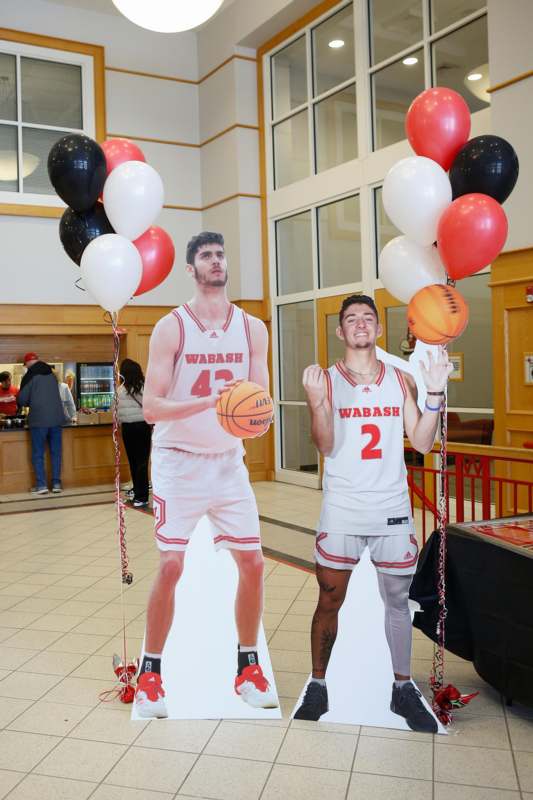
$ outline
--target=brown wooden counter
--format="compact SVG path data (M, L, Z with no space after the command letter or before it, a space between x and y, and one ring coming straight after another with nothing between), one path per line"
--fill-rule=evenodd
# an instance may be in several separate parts
M114 455L111 423L85 425L81 424L63 427L62 466L62 486L68 488L114 483ZM31 443L29 430L9 429L0 431L0 494L9 494L27 491L36 483L31 462ZM129 480L129 470L123 446L121 441L121 480ZM46 463L47 477L51 479L48 448L47 447Z

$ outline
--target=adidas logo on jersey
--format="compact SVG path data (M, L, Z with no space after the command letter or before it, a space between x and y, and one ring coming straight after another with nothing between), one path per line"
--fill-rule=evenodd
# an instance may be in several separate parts
M187 364L197 364L242 363L244 354L241 352L233 353L211 353L207 354L201 353L185 353L185 359Z
M358 417L388 417L392 416L396 417L400 416L400 406L385 406L383 407L375 406L373 407L361 407L339 408L339 413L341 418Z

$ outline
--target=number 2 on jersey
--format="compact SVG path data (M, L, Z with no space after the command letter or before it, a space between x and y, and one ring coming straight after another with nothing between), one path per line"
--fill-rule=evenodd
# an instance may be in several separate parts
M361 426L361 431L363 435L368 434L371 436L370 440L363 448L361 452L361 458L365 460L374 459L382 459L382 450L375 447L380 442L380 430L378 426L374 424L366 424Z
M206 397L211 395L213 390L210 384L211 374L211 370L202 370L196 381L194 383L191 389L191 395L197 397ZM215 372L214 377L214 381L222 381L226 383L234 379L233 373L227 369L220 369Z

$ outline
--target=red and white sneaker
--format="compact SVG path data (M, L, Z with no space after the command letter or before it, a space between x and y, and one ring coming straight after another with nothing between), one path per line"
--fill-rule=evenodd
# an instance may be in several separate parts
M162 686L160 674L151 672L144 672L138 677L135 695L136 706L139 716L146 718L166 718L168 715L164 701L165 693Z
M235 682L235 691L243 700L251 706L257 708L278 708L278 702L275 695L272 691L268 681L264 676L260 665L251 665L244 668L241 674L236 677Z

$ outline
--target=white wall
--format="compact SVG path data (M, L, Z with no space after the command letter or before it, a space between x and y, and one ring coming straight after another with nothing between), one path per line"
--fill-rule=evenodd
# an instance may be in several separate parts
M40 0L1 0L1 26L18 30L103 45L107 66L196 80L198 76L196 33L165 35L144 31L120 16L92 12ZM93 304L91 297L75 287L74 283L80 271L64 253L59 240L57 219L0 216L0 231L2 246L0 253L0 271L3 277L0 303ZM199 144L199 93L197 85L121 73L105 70L107 133L137 136ZM165 203L196 208L202 207L200 149L138 141L148 161L162 176L165 188ZM202 228L202 213L186 210L164 209L157 221L171 236L176 248L176 264L171 274L161 286L131 301L139 305L176 305L190 297L191 289L184 272L184 253L187 240Z

